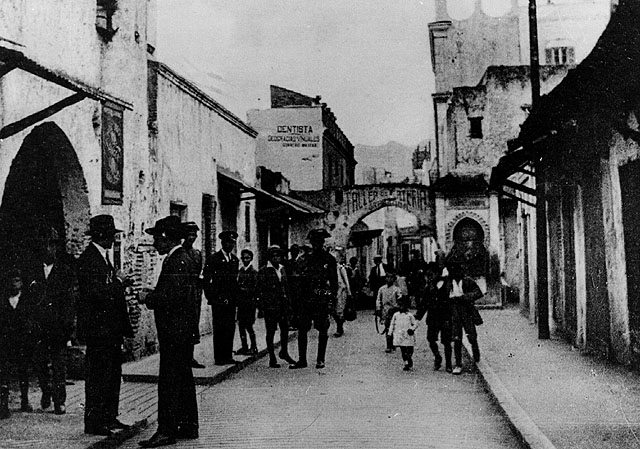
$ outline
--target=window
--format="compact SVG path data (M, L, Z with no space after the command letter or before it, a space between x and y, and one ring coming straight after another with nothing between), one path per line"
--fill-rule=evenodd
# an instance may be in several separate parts
M473 118L469 118L470 126L470 137L473 138L481 138L483 137L482 126L482 117L471 117Z
M118 30L113 28L113 16L117 9L117 0L97 0L96 17L96 30L105 41L110 41Z
M546 65L568 65L575 64L575 51L573 47L563 46L559 47L553 47L545 49L546 57Z

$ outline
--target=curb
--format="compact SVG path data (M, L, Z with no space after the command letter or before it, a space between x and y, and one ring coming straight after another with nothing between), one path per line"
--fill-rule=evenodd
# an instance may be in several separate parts
M135 422L129 429L124 430L97 442L91 444L85 449L113 449L118 447L127 440L137 435L149 425L148 421L146 418Z
M511 427L525 444L531 449L557 449L555 445L551 442L519 404L503 383L490 364L483 360L475 364L481 379L485 385L485 389L500 408L508 420ZM468 355L472 353L469 344L465 339L464 347Z
M268 350L264 348L255 355L249 356L235 365L229 365L229 367L214 375L209 377L194 377L194 381L196 385L214 385L223 381L232 375L240 371L249 365L264 357L268 354ZM123 381L137 383L157 383L159 378L158 374L123 374ZM297 332L293 332L289 334L288 342L296 340L297 338ZM279 348L281 344L279 341L273 345L275 348Z

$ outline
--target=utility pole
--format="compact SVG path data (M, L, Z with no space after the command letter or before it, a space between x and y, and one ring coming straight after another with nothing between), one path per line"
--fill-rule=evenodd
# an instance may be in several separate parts
M541 156L535 156L536 194L536 234L537 274L537 305L538 339L550 339L549 320L548 288L547 237L545 182L543 162ZM536 0L529 0L529 23L530 45L530 69L532 97L532 112L538 106L540 95L540 71L537 26Z

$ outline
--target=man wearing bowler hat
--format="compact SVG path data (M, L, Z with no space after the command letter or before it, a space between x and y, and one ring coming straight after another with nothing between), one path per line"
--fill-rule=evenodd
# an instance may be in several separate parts
M90 219L88 234L91 238L91 242L78 260L78 279L80 295L78 303L78 337L86 342L85 417L85 433L97 435L110 435L116 430L128 427L117 420L121 377L121 348L124 337L133 337L133 331L129 319L123 283L113 265L110 250L113 246L116 233L123 232L115 228L113 217L109 215L98 215Z
M184 232L184 240L182 244L186 251L189 262L189 267L191 286L191 294L195 311L193 326L193 342L194 346L200 343L200 332L199 327L201 312L202 295L201 278L203 261L201 251L193 247L195 241L199 230L198 226L195 222L191 221L182 224ZM191 366L194 368L205 368L205 366L192 357Z
M324 240L331 236L324 228L310 230L308 236L312 249L310 253L301 258L298 266L299 282L299 294L297 298L296 310L298 329L298 343L299 357L298 361L290 366L290 369L307 368L307 334L312 325L318 332L318 344L316 364L316 368L320 369L325 367L325 356L328 339L328 331L330 324L329 317L334 308L338 289L337 268L336 260L324 248Z
M219 365L235 364L237 362L232 357L236 315L236 303L238 291L238 285L237 280L239 268L239 259L232 252L235 247L238 234L233 231L223 231L218 236L221 241L222 249L209 256L203 272L204 282L204 293L212 310L214 364Z
M160 349L160 362L158 388L158 430L152 437L139 443L143 447L148 448L174 444L177 438L198 439L198 413L194 380L191 367L193 343L193 326L196 312L193 303L191 261L187 250L180 244L184 233L184 227L178 216L168 216L157 221L154 227L144 230L154 237L154 246L160 255L166 255L156 287L143 300L148 308L154 310L154 314Z

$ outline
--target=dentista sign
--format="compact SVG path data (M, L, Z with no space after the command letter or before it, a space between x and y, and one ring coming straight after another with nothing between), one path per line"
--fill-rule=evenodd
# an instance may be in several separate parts
M277 125L275 133L267 135L267 141L274 143L281 143L282 147L307 148L317 148L320 143L321 135L314 133L313 127L309 125Z

